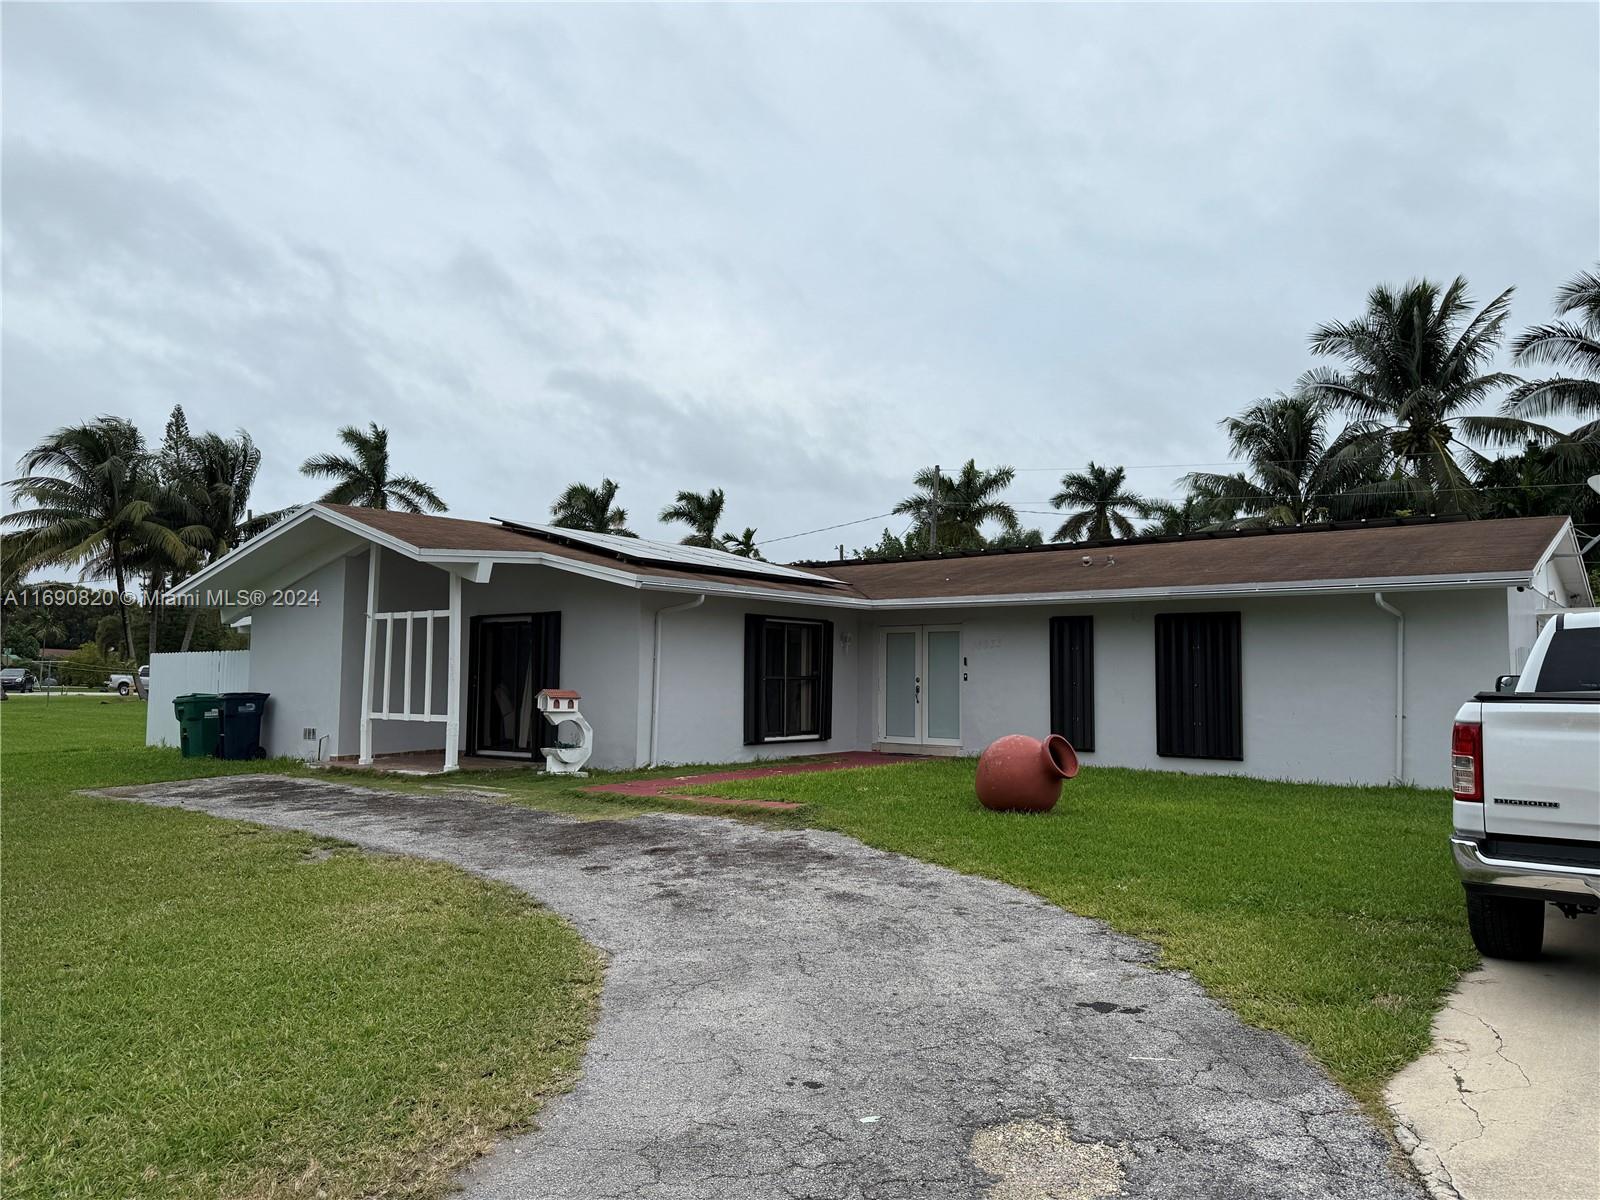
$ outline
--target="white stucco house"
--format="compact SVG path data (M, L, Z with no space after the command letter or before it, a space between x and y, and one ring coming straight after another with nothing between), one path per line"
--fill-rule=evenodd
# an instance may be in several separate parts
M974 754L1003 733L1065 733L1088 764L1231 772L1284 779L1445 784L1451 718L1460 701L1519 667L1534 639L1538 613L1593 603L1570 520L1409 519L946 555L897 561L769 565L720 552L508 522L422 516L313 503L186 582L181 593L251 624L250 687L271 693L264 739L271 753L370 759L406 751L440 751L447 770L469 755L537 759L552 733L532 704L541 687L574 688L595 731L593 766L718 762L849 749Z

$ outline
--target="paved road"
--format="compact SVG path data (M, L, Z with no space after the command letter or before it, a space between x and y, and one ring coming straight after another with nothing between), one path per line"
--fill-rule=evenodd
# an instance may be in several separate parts
M118 791L148 801L342 838L371 849L442 859L521 888L563 914L609 958L600 1019L577 1088L545 1109L539 1131L507 1142L461 1180L475 1200L794 1198L1068 1200L1117 1195L1155 1198L1411 1198L1421 1192L1394 1170L1386 1142L1346 1096L1287 1041L1243 1025L1184 975L1151 969L1151 948L1001 884L976 880L819 831L772 831L709 816L653 815L622 821L581 821L452 793L419 798L319 781L243 776Z
M1387 1094L1413 1158L1437 1196L1451 1200L1600 1200L1600 1011L1600 917L1569 920L1551 907L1547 915L1544 958L1528 963L1489 960L1465 978L1435 1021L1433 1049L1395 1078Z

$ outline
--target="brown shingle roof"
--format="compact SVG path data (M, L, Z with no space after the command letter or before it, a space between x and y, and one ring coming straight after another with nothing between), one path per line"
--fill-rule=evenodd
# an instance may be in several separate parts
M1564 524L1565 517L1382 524L1302 530L1279 530L1132 543L1110 543L890 562L815 565L811 568L848 582L869 599L941 598L1142 589L1197 589L1229 585L1314 583L1322 581L1429 576L1454 577L1531 572Z
M1309 584L1344 580L1430 577L1455 578L1530 573L1566 521L1558 516L1498 520L1385 522L1364 525L1244 532L1161 540L1052 546L1038 549L882 562L799 564L809 571L841 582L827 593L867 599L900 600L1116 591L1141 589L1202 590L1208 587ZM633 561L500 524L330 504L322 505L422 550L482 553L535 551L649 578L728 584L793 594L816 587L803 582Z

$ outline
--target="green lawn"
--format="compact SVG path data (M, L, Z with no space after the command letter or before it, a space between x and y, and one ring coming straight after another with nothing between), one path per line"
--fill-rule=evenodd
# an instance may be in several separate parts
M450 1173L499 1131L527 1124L546 1097L570 1085L591 1026L600 977L600 961L567 925L514 892L443 866L367 855L322 840L184 813L73 795L74 789L180 778L229 770L231 765L142 748L144 704L134 701L29 697L0 705L0 785L3 789L3 934L0 1188L9 1199L75 1197L433 1196L444 1191Z
M0 782L3 786L3 1190L8 1197L430 1195L494 1132L523 1123L574 1075L593 1015L600 965L568 927L511 892L440 866L369 856L304 836L74 794L73 789L296 765L232 765L142 749L142 703L29 698L0 705ZM870 844L1009 882L1150 941L1246 1019L1298 1039L1361 1100L1375 1106L1386 1079L1427 1047L1430 1018L1460 973L1476 963L1447 852L1448 800L1443 792L1311 786L1091 767L1066 787L1063 803L1047 816L989 814L974 801L970 759L720 784L717 793L803 801L797 813L748 813L743 820L838 829ZM510 770L463 780L502 789L507 800L584 815L622 816L655 808L708 812L683 800L592 796L577 782ZM359 779L419 793L438 781Z
M1011 883L1161 946L1165 965L1190 971L1211 993L1253 1024L1283 1032L1303 1044L1361 1101L1376 1106L1387 1078L1428 1048L1431 1019L1460 974L1478 962L1465 925L1460 887L1448 854L1449 800L1445 792L1414 789L1336 787L1093 767L1065 786L1062 803L1048 815L996 814L980 808L973 795L974 760L963 759L715 785L716 794L799 801L807 807L790 814L751 813L744 819L836 829L872 845ZM577 811L689 806L681 802L583 796L572 783L506 771L487 780L525 803Z

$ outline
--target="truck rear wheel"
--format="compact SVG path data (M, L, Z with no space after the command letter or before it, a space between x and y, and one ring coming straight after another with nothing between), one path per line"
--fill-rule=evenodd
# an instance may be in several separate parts
M1545 915L1543 902L1536 899L1509 897L1469 891L1466 897L1469 928L1476 947L1485 957L1513 960L1536 960L1541 954Z

